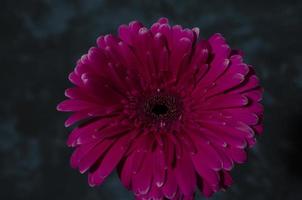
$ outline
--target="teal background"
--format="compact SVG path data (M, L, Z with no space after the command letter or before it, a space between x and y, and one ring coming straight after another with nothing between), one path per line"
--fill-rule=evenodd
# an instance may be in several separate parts
M122 200L133 199L132 194L124 189L114 173L101 187L93 188L88 187L86 176L70 168L69 160L72 150L66 147L65 143L69 130L62 125L68 114L55 111L56 104L63 100L64 89L72 85L67 80L68 74L73 68L77 59L95 44L95 40L99 34L116 33L118 25L137 19L149 26L161 16L169 17L172 24L181 24L187 27L200 27L201 36L205 38L216 32L221 32L233 48L239 48L244 50L247 63L254 65L265 89L264 101L265 109L265 130L263 136L259 137L257 145L250 151L248 163L235 167L233 173L235 184L226 192L219 192L210 199L215 200L295 200L302 199L302 158L301 154L302 124L302 1L278 1L274 0L260 1L220 1L216 0L206 1L179 1L165 0L161 1L133 0L127 1L112 0L1 0L0 13L1 30L0 35L0 150L0 200L93 200L97 199L112 200ZM199 194L195 199L200 199Z

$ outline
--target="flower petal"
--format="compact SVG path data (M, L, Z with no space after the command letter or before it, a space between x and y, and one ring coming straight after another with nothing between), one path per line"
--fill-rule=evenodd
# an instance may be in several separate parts
M178 184L180 190L185 196L189 196L193 195L195 190L196 184L196 177L194 167L192 163L191 159L188 154L190 153L184 153L182 154L183 156L179 159L177 159L176 163L175 172L176 180Z
M106 153L103 158L96 170L92 171L90 171L88 177L90 187L91 186L93 186L101 184L104 180L112 171L117 165L119 163L123 156L126 151L126 149L124 146L127 142L131 134L127 134L127 135L117 140L112 146Z
M115 141L113 140L104 140L104 141L95 146L94 148L89 151L85 157L80 160L79 165L79 170L81 173L85 173L93 164L95 164L98 159L100 159L103 154L104 153L105 153L112 144Z
M69 112L74 111L72 112L79 111L90 108L97 108L98 106L98 105L87 101L79 100L74 100L70 99L62 102L57 106L57 110L60 111Z
M146 155L142 165L142 167L137 173L133 175L132 180L132 186L135 193L139 195L144 195L148 193L151 188L151 183L153 176L153 157L152 153L148 152Z
M171 168L167 170L167 180L163 187L163 192L164 196L168 199L173 199L175 197L177 190L177 183L175 177L175 173Z

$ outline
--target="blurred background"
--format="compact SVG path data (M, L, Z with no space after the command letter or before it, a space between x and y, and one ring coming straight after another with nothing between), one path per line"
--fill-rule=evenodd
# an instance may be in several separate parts
M200 27L202 37L206 38L216 32L221 32L233 48L244 49L246 62L254 65L265 89L264 103L265 107L265 132L258 140L257 145L251 150L248 163L236 167L233 171L235 183L228 191L215 194L210 200L295 200L302 199L302 141L302 25L302 1L279 1L275 0L261 1L234 1L152 0L29 0L1 0L0 13L1 30L0 45L0 89L1 93L0 104L0 200L59 200L63 199L84 200L122 200L133 199L132 194L123 188L116 174L111 175L101 187L90 188L87 183L87 177L69 167L69 160L72 150L66 147L65 141L70 130L65 128L63 124L67 114L57 112L55 108L57 103L64 99L64 89L71 85L67 79L68 74L73 68L77 59L95 44L95 40L100 34L115 33L118 25L137 19L149 26L162 16L168 17L173 24L181 24L187 27Z

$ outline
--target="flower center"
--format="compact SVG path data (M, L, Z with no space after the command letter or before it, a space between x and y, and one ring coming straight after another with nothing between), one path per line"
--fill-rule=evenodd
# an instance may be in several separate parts
M157 104L155 105L154 105L152 109L152 113L156 115L166 115L164 114L168 113L169 110L167 106L165 105Z
M183 107L181 99L178 95L162 91L156 91L158 92L150 93L152 94L142 96L142 97L139 102L140 102L139 106L138 113L140 113L141 118L146 126L167 127L169 127L173 122L178 120L181 115Z

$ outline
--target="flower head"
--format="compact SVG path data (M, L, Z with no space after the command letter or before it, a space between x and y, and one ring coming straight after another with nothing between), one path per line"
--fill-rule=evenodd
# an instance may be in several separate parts
M97 39L97 46L92 48L78 60L77 65L68 78L75 86L66 90L65 94L69 99L62 102L57 107L58 111L73 112L64 125L69 126L78 122L78 126L70 133L67 145L76 148L71 158L71 165L82 173L87 172L89 185L94 186L101 184L110 173L116 168L122 182L128 189L133 191L137 199L193 199L197 188L206 196L210 196L215 192L226 188L232 184L230 172L235 163L242 163L246 161L246 149L256 144L255 135L262 132L263 107L260 102L262 95L262 89L253 68L243 62L243 55L241 51L231 49L220 34L215 34L207 40L199 38L199 28L185 29L178 25L170 26L166 18L161 18L148 29L139 22L135 21L119 27L118 36L110 35L102 36Z

